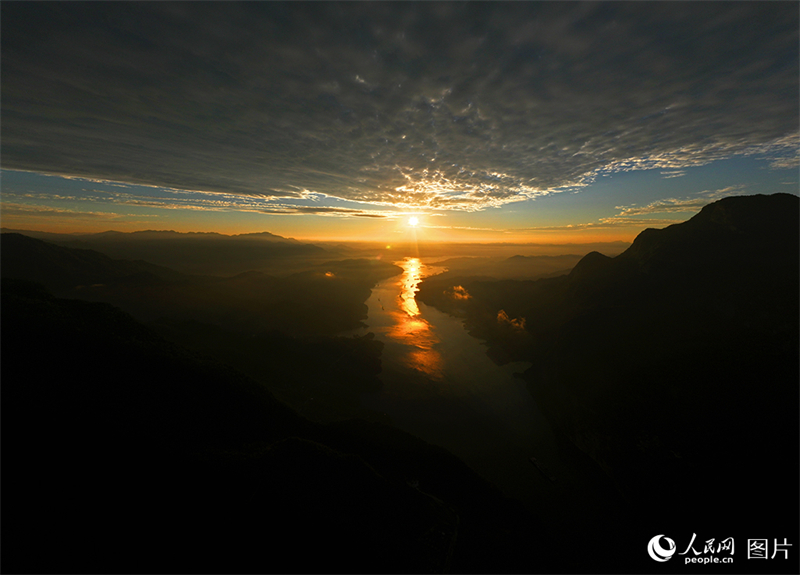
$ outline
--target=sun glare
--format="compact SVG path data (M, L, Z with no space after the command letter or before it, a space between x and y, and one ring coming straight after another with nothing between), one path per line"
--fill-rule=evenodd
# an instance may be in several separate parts
M415 227L418 225L419 221L417 217L411 216L408 221L408 225L411 227Z

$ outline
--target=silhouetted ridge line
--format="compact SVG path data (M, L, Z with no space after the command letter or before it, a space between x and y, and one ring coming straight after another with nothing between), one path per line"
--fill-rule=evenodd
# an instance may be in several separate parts
M327 254L326 250L315 245L277 236L268 232L230 236L213 232L178 232L170 230L146 230L135 232L123 232L111 231L94 234L84 234L74 235L21 231L23 235L35 237L64 247L95 250L115 259L143 260L186 273L209 275L231 275L258 268L269 267L287 268L298 258L324 258Z
M229 235L216 232L179 232L172 230L142 230L130 232L123 232L112 230L93 233L62 233L44 232L33 230L23 230L2 227L0 233L16 233L48 241L60 241L110 239L136 241L148 239L247 239L299 243L297 239L285 237L265 231Z
M2 255L0 262L0 273L6 277L17 277L40 282L56 290L68 289L80 285L103 284L131 277L141 277L147 276L154 280L167 281L179 281L189 277L168 268L156 265L140 260L125 260L113 259L99 252L89 249L67 248L17 233L2 233L0 237L0 248Z
M721 256L738 248L736 244L728 246L724 242L746 242L742 247L774 248L789 247L784 244L797 241L797 215L800 208L800 197L788 194L776 194L768 196L764 195L729 197L704 206L700 212L685 222L672 225L662 229L647 229L640 233L629 248L617 257L622 260L635 258L642 266L663 247L673 246L682 248L688 251L692 249L710 251L710 249L719 250ZM684 257L692 257L687 252Z
M605 268L612 259L596 251L595 252L591 252L582 258L569 273L570 278L578 279L595 273L599 270Z
M596 462L632 503L639 532L658 533L686 529L687 517L712 532L723 524L731 535L746 539L752 524L773 522L772 509L790 509L791 522L783 521L780 528L797 536L799 424L800 334L800 198L787 194L729 197L706 206L687 222L643 231L626 251L612 259L594 251L581 259L568 275L531 281L457 278L472 298L456 301L445 292L453 287L435 277L424 280L417 297L463 318L470 333L487 341L490 356L499 362L522 360L533 364L524 374L530 390L555 429ZM761 493L759 499L738 498L735 502L697 495L715 493L722 485L742 493ZM524 318L524 329L511 329L503 318Z
M773 506L782 498L796 504L799 355L798 294L800 290L800 198L779 193L772 196L730 197L708 205L687 222L642 232L627 251L612 259L590 253L575 267L565 283L541 282L519 309L534 340L529 356L534 365L525 373L532 392L555 426L613 477L620 489L642 508L665 507L660 528L690 512L692 492L710 490L734 477L734 485L764 494ZM711 502L706 511L744 535L746 517L767 519L761 505L740 503L735 512L720 502Z

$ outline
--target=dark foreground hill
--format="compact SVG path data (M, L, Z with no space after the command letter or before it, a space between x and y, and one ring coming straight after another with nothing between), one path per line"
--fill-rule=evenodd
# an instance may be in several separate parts
M277 277L256 271L225 277L189 275L140 260L116 260L94 250L69 248L16 233L0 233L2 277L40 282L57 297L104 302L120 307L140 321L153 325L166 338L231 364L266 385L275 395L317 422L357 417L379 419L379 413L368 413L360 404L358 393L379 386L381 343L367 338L339 337L334 334L361 326L367 312L365 302L373 285L379 280L399 273L401 269L389 263L363 259L324 262L307 270Z
M5 279L2 283L2 440L3 474L2 568L4 572L375 572L516 571L534 566L550 571L548 545L536 521L448 453L387 426L354 421L322 426L305 420L273 398L265 388L232 369L174 346L118 309L102 303L57 299L32 283Z
M739 535L742 543L757 531L798 539L799 398L798 303L800 292L800 206L797 196L780 194L771 196L732 197L710 204L688 222L641 233L628 250L613 259L594 252L583 258L567 276L536 281L463 281L457 299L453 287L425 281L417 297L466 317L467 326L495 347L497 357L529 360L534 364L525 374L530 390L555 426L606 471L638 512L642 530L653 535L674 529L703 536ZM764 568L783 571L785 566L774 564Z

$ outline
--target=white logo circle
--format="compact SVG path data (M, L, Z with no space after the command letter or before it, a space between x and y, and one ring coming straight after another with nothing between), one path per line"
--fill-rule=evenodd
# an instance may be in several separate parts
M653 560L660 562L665 562L670 559L675 552L675 544L673 540L661 534L654 537L648 542L648 553ZM663 548L660 544L660 540L663 536L669 548Z

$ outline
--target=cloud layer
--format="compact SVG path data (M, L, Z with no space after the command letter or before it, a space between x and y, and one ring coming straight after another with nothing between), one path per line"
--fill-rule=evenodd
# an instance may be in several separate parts
M227 194L292 199L317 194L392 208L480 210L582 184L607 171L658 168L675 178L681 170L741 152L769 157L776 168L797 165L798 7L796 3L455 3L2 3L2 166ZM344 209L290 206L294 210Z

